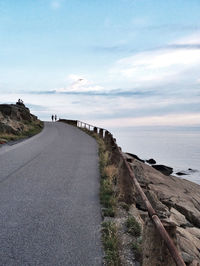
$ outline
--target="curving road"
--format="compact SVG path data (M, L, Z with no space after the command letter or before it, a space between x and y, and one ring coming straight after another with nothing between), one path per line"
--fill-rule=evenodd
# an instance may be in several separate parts
M102 264L102 254L100 236L100 225L101 221L99 200L98 196L99 186L99 179L97 145L95 140L76 128L63 123L54 123L46 122L44 130L39 134L27 140L12 146L5 146L0 149L0 265L18 266L27 265L55 265L93 266Z

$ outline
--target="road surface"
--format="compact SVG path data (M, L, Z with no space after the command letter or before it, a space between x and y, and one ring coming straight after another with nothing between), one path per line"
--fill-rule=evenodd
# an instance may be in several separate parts
M98 154L97 152L98 148L95 140L76 128L72 126L62 123L54 123L46 122L44 130L39 134L27 140L12 146L5 146L0 149L0 265L18 266L27 265L76 265L93 266L102 264L102 254L100 236L100 225L101 221L99 199L98 195L99 187Z

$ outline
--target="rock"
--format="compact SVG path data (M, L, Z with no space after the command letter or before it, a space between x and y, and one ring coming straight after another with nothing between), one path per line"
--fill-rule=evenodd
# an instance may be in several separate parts
M191 173L195 173L199 171L195 169L194 169L188 168L188 171Z
M185 252L182 252L181 255L184 261L184 262L188 264L188 263L192 263L194 259L194 257L189 254Z
M25 120L31 122L31 121L35 121L37 118L37 117L31 114L29 109L26 107L20 105L8 104L1 104L0 107L1 117L4 117L0 119L2 120L3 118L4 120L10 118L8 119L19 121Z
M197 257L200 261L200 252L199 254L200 247L200 243L199 239L194 236L187 231L188 230L180 227L177 228L178 241L180 245L182 252L184 252L188 254L195 259L197 259Z
M168 207L158 200L158 198L155 192L150 190L147 190L149 191L145 191L147 192L145 193L152 206L156 212L160 219L161 218L165 218L170 216L170 213Z
M181 172L177 172L176 175L182 176L183 175L187 175L187 173Z
M130 153L126 153L126 154L135 159L136 159L141 162L146 162L144 160L140 159L137 155Z
M163 165L152 165L153 168L159 171L165 175L168 176L172 174L173 172L173 168Z
M131 158L127 158L127 160L126 158L127 162L131 163L133 159Z
M183 251L186 261L190 261L194 258L192 262L188 262L187 266L197 266L200 259L200 189L200 185L192 182L172 175L168 176L164 175L153 167L134 159L131 164L132 169L135 176L142 187L153 206L158 212L159 216L167 213L160 203L161 203L167 207L170 213L169 217L162 219L164 223L168 223L176 225L176 229L175 236L176 234L178 248L182 254ZM158 249L157 243L153 243L153 238L150 237L148 245L144 247L144 255L153 256L146 249L151 242L152 248ZM145 209L139 196L136 193L136 206L145 211ZM147 261L146 265L157 265L155 263L151 264L151 261ZM144 239L148 239L148 236L144 234ZM146 257L144 261L148 260Z
M155 228L154 224L148 219L147 219L144 225L143 235L142 254L142 266L175 266L175 263L173 259L165 245L164 246L163 241ZM172 237L171 233L169 231L170 236Z
M17 130L16 130L11 126L8 124L0 122L0 133L7 134L5 133L10 134L16 134L17 132Z
M184 171L180 171L175 174L181 176L186 175L190 175L191 173L195 173L199 171L197 170L193 170L195 169L188 168L188 170Z
M191 234L199 239L200 239L200 228L194 227L189 227L191 228L187 228L187 231Z
M200 261L197 261L195 258L189 266L200 266Z
M145 161L150 164L152 165L157 163L156 162L155 160L151 158L151 159Z
M189 223L185 217L184 215L183 215L178 211L174 208L172 207L170 210L170 216L169 220L171 221L178 226L187 226Z
M2 135L10 134L15 135L19 135L24 131L28 130L28 129L33 122L37 122L37 117L30 113L30 110L22 103L14 105L15 104L0 104L0 135L1 133L3 138L4 136Z

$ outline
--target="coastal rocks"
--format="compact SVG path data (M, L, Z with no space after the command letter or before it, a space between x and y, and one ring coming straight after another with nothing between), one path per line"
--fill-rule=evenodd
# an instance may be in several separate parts
M136 155L134 154L129 153L125 153L126 160L130 163L134 161L135 159L141 162L145 163L145 162L149 164L155 169L159 171L165 175L168 176L172 174L173 172L173 168L169 167L170 166L160 165L156 164L156 161L152 158L147 160L143 160Z
M170 215L170 213L168 207L165 205L160 201L159 200L157 195L154 191L150 190L147 190L146 193L145 193L151 204L160 219L168 218Z
M191 234L185 229L180 227L178 227L177 230L178 244L180 245L180 249L181 249L185 256L182 258L185 259L185 263L193 263L194 260L200 261L200 251L199 253L200 247L200 242L198 238Z
M158 233L150 219L151 218L147 218L145 222L143 233L142 255L142 266L151 266L149 265L156 266L174 266L176 265L173 260L169 253L169 252L164 242L160 237ZM170 230L171 228L167 230L171 237L173 237L173 230L175 229Z
M131 158L136 159L141 162L146 162L144 160L140 159L137 155L130 153L125 153L130 156L126 159L133 159Z
M193 174L199 171L194 169L188 168L188 170L184 171L180 171L176 173L176 175L181 176Z
M153 168L159 171L163 174L167 176L171 175L173 172L173 168L163 165L152 165Z
M145 162L152 165L156 164L156 161L155 160L151 158L151 159L146 160Z
M187 175L187 173L181 172L177 172L176 175L180 176Z
M190 226L190 224L185 217L185 216L178 211L174 208L172 208L174 207L170 208L170 215L169 220L170 222L175 224L176 226L183 227Z
M136 160L129 164L132 168L135 176L142 187L147 197L153 206L156 212L163 222L164 226L170 226L175 228L175 232L174 232L178 247L186 265L190 266L199 265L200 259L200 187L199 185L184 179L181 179L175 176L167 176L156 170L152 167ZM157 243L153 241L153 236L150 235L150 231L146 227L144 238L144 247L148 247L149 243L152 243L151 250L158 249ZM147 265L157 265L150 263L154 260L150 260L151 254L147 252L145 248L143 248L144 254L149 255L148 260L145 256L143 261L147 261ZM140 207L145 208L141 204L141 200L138 195L136 201L136 205L140 210ZM172 263L167 265L173 265Z

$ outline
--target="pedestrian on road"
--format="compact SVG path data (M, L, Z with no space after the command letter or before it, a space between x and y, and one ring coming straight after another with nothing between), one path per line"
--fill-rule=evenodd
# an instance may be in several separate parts
M57 121L57 115L55 115L55 121Z
M54 121L54 115L51 116L52 122Z

